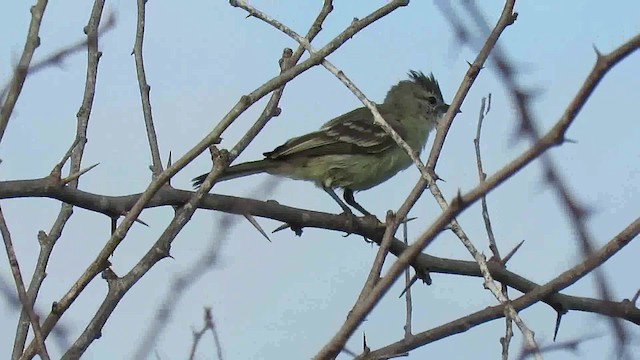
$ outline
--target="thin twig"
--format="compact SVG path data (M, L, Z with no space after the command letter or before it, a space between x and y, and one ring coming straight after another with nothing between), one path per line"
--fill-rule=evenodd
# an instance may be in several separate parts
M50 359L44 340L39 322L39 318L34 311L32 303L29 299L24 284L17 257L15 253L10 233L1 208L0 209L0 230L5 246L5 248L19 298L22 305L22 308L27 314L33 330L38 347L38 353L42 359Z
M359 299L360 299L366 297L380 279L381 271L389 251L390 240L394 237L396 218L392 211L388 210L386 214L385 229L383 237L375 257L367 278L359 295ZM360 301L358 300L356 304Z
M480 183L486 179L486 174L483 169L481 152L480 147L481 132L484 118L489 113L491 106L491 92L487 97L483 97L481 103L476 133L474 140L476 159L479 179ZM493 254L493 259L502 264L502 260L495 239L491 223L487 205L486 196L482 196L481 200L482 216L484 221L485 227L489 241L489 247ZM509 348L513 334L513 319L510 312L505 313L505 336L499 339L502 349L501 355L503 360L508 360L509 354ZM508 300L508 288L505 283L501 283L501 290L503 297Z
M147 0L137 0L137 24L135 40L133 51L135 62L144 119L152 160L151 170L153 177L157 177L163 170L153 118L149 95L151 87L147 82L143 58L143 46L145 26L145 12Z
M219 360L223 360L222 351L220 342L219 337L217 333L216 327L212 317L211 308L205 308L204 323L203 327L201 330L193 332L193 339L192 346L190 352L189 359L191 360L195 359L195 354L199 343L202 337L207 331L211 331L214 338L214 343L216 347L217 356Z
M241 218L227 214L222 214L213 228L216 234L209 241L208 247L203 251L201 256L194 261L192 265L170 282L166 294L157 309L156 314L138 344L132 358L137 359L142 359L147 357L171 319L178 303L183 297L188 289L198 282L207 272L216 266L224 240ZM125 277L127 281L134 281L148 271L156 258L151 249ZM272 193L275 188L276 182L272 179L256 187L252 195L267 195ZM170 237L163 235L152 248L169 250L170 245Z
M0 109L0 141L1 141L16 103L23 87L33 55L36 49L40 44L40 40L39 33L40 27L48 1L46 0L38 0L35 5L31 7L31 19L24 48L22 54L9 85L6 87L7 91L5 97L4 92L0 96L0 102L2 105Z
M77 122L75 139L60 163L55 166L52 172L61 177L62 167L70 155L71 160L68 174L79 174L86 142L89 117L91 112L97 80L98 63L101 56L98 44L101 31L108 30L116 24L114 15L108 17L107 22L103 28L100 27L104 5L104 0L95 0L87 25L84 29L86 40L82 42L82 47L87 46L87 65L85 85L82 103L76 116ZM72 213L72 206L67 203L63 203L57 217L48 234L42 231L38 234L40 250L34 271L29 285L28 294L33 304L37 297L45 277L47 267L54 247ZM23 352L28 332L28 324L25 320L27 315L22 311L17 327L13 350L12 359L18 359ZM69 180L67 187L71 189L77 189L78 178ZM43 334L45 339L49 331L43 322ZM61 57L55 57L60 59L70 52L60 51ZM46 60L41 64L47 64Z
M405 272L405 310L406 308L404 331L404 339L407 340L411 338L412 334L412 309L411 284L411 280L410 269L408 266ZM403 222L403 239L404 243L408 246L408 227L407 222Z
M24 50L20 60L14 71L14 75L11 80L0 92L0 104L4 100L0 112L0 140L1 140L26 78L40 71L60 63L69 56L84 49L87 44L87 40L83 40L56 51L43 59L30 65L31 59L35 50L40 45L40 39L38 33L41 19L48 0L40 0L31 8L32 18ZM103 26L99 30L99 34L102 35L112 29L116 23L116 15L110 14Z
M474 140L476 159L479 179L482 183L486 178L486 174L483 168L480 146L481 130L485 116L489 113L491 105L491 94L489 93L487 97L482 98L476 133ZM496 243L495 238L491 224L486 198L486 196L481 197L482 216L484 221L485 227L489 241L489 247L492 252L494 257L498 261L502 260Z

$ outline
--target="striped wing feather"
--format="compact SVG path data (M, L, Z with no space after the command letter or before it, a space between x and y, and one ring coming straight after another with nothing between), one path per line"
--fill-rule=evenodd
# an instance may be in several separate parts
M396 145L394 140L379 126L374 123L372 114L367 108L363 107L340 116L328 122L318 131L294 138L270 152L264 153L265 158L276 160L294 157L309 157L329 155L358 154L378 154ZM385 120L405 139L405 131L391 114L386 114L383 110L379 109Z

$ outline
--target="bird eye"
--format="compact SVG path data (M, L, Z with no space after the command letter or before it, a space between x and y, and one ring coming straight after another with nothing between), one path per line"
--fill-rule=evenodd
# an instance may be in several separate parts
M437 99L432 95L421 95L423 96L418 96L422 99L427 101L430 105L435 106L437 103Z

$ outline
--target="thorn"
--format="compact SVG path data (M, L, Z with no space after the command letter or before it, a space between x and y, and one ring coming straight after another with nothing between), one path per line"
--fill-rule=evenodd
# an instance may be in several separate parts
M117 227L117 223L118 217L116 216L112 217L111 218L111 233L109 234L113 235Z
M271 232L274 233L289 228L299 237L301 236L303 231L302 228L303 227L296 226L289 224L283 224Z
M557 335L558 334L561 321L563 315L562 313L558 311L557 313L557 317L554 332L553 340L555 343Z
M290 227L290 225L285 223L286 224L283 224L278 227L271 232L274 233L275 233L288 228Z
M459 187L454 198L452 199L450 207L451 206L455 206L456 208L460 207L463 203L463 199L462 195L461 190Z
M167 162L167 168L171 166L172 162L172 153L173 152L169 151L169 154Z
M116 227L117 217L113 217L112 220L112 235L115 230ZM134 221L148 227L150 227L147 223L142 220L138 218L137 217ZM122 213L121 216L127 216L128 212L129 211L126 211Z
M602 53L599 50L596 46L595 44L592 44L593 49L597 57L597 59L599 59L603 57Z
M418 272L417 274L416 272L410 280L408 284L406 286L402 291L399 296L400 299L410 288L419 278Z
M79 177L83 175L94 168L100 164L98 163L95 164L75 174L68 176L68 177L61 180L61 185L65 185L79 178Z
M518 244L501 260L501 263L504 267L506 264L510 259L519 249L523 244L524 242L524 240L523 240Z
M638 289L638 290L635 294L631 300L632 304L635 306L639 297L640 297L640 289Z
M432 175L435 182L439 181L443 181L442 182L446 183L446 180L442 178L437 174L434 172Z
M367 344L366 337L366 333L363 332L363 353L366 354L370 352L370 349Z
M253 216L249 214L243 214L243 215L260 233L263 237L267 239L267 241L271 242L270 238L268 236Z
M417 217L410 217L412 218L407 218L401 221L399 224L409 223L409 222L417 219Z
M143 225L147 227L151 227L148 224L143 221L139 219L135 219L134 221Z
M567 138L563 138L563 142L567 143L576 144L578 143L578 141L573 139Z

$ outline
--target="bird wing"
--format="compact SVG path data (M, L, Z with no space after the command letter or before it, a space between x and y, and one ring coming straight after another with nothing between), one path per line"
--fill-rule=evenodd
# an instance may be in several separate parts
M276 160L292 157L310 157L328 155L357 154L378 154L396 145L395 141L378 125L374 123L372 114L369 109L363 107L340 116L326 123L320 130L298 137L289 140L284 144L270 152L264 153L265 157ZM398 121L391 115L380 108L382 115L400 136L405 138L405 131Z

